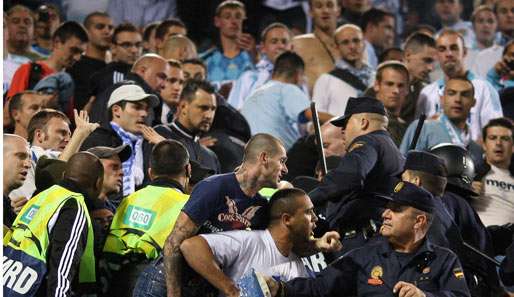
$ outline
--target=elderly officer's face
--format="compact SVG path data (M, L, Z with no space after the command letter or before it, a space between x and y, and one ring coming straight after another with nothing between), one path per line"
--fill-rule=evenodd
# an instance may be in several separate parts
M385 237L389 238L390 242L403 242L407 241L414 236L414 226L416 222L417 217L417 213L415 209L409 206L406 206L391 202L386 206L386 210L382 214L383 219L383 223L380 229L380 234Z
M346 125L343 129L343 137L345 145L345 148L348 150L349 147L352 143L354 139L362 134L362 114L355 114L351 116Z

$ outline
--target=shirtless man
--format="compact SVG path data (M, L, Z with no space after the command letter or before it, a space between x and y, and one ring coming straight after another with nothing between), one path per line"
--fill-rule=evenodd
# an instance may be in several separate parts
M305 63L305 72L309 93L312 94L313 87L316 81L321 74L329 72L334 68L335 64L340 58L338 48L334 41L333 36L335 30L337 26L337 22L340 12L340 7L337 0L309 0L310 6L310 16L312 17L314 26L313 33L298 36L293 39L293 48L296 53L301 56Z

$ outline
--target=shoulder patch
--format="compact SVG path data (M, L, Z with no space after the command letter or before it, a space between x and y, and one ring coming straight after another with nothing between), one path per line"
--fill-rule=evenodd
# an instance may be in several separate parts
M363 147L366 143L362 141L358 141L354 143L349 147L348 152L349 153L354 150L358 148Z
M462 268L458 267L459 268L455 268L453 271L454 276L458 279L464 279L464 274Z

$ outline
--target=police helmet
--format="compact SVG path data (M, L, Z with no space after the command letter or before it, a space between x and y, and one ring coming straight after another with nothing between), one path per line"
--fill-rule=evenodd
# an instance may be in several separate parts
M448 143L442 143L431 148L430 152L443 159L448 171L447 179L448 181L448 186L455 187L466 195L476 196L477 194L473 190L471 185L476 173L475 172L475 165L469 152L463 147L459 145Z

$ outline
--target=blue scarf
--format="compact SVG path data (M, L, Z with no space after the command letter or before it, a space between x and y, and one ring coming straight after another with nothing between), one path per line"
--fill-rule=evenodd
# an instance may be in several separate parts
M123 175L123 196L126 196L134 192L136 184L141 184L143 180L144 176L143 168L138 167L138 163L142 162L142 149L143 137L141 136L135 135L122 129L120 126L113 122L110 122L111 126L113 129L119 136L122 140L124 144L130 145L132 149L132 153L128 160L122 163Z
M361 81L363 83L368 86L370 86L375 74L372 68L366 64L362 64L362 68L358 69L352 66L345 61L344 60L340 60L336 65L337 68L348 70L350 73L358 77Z

